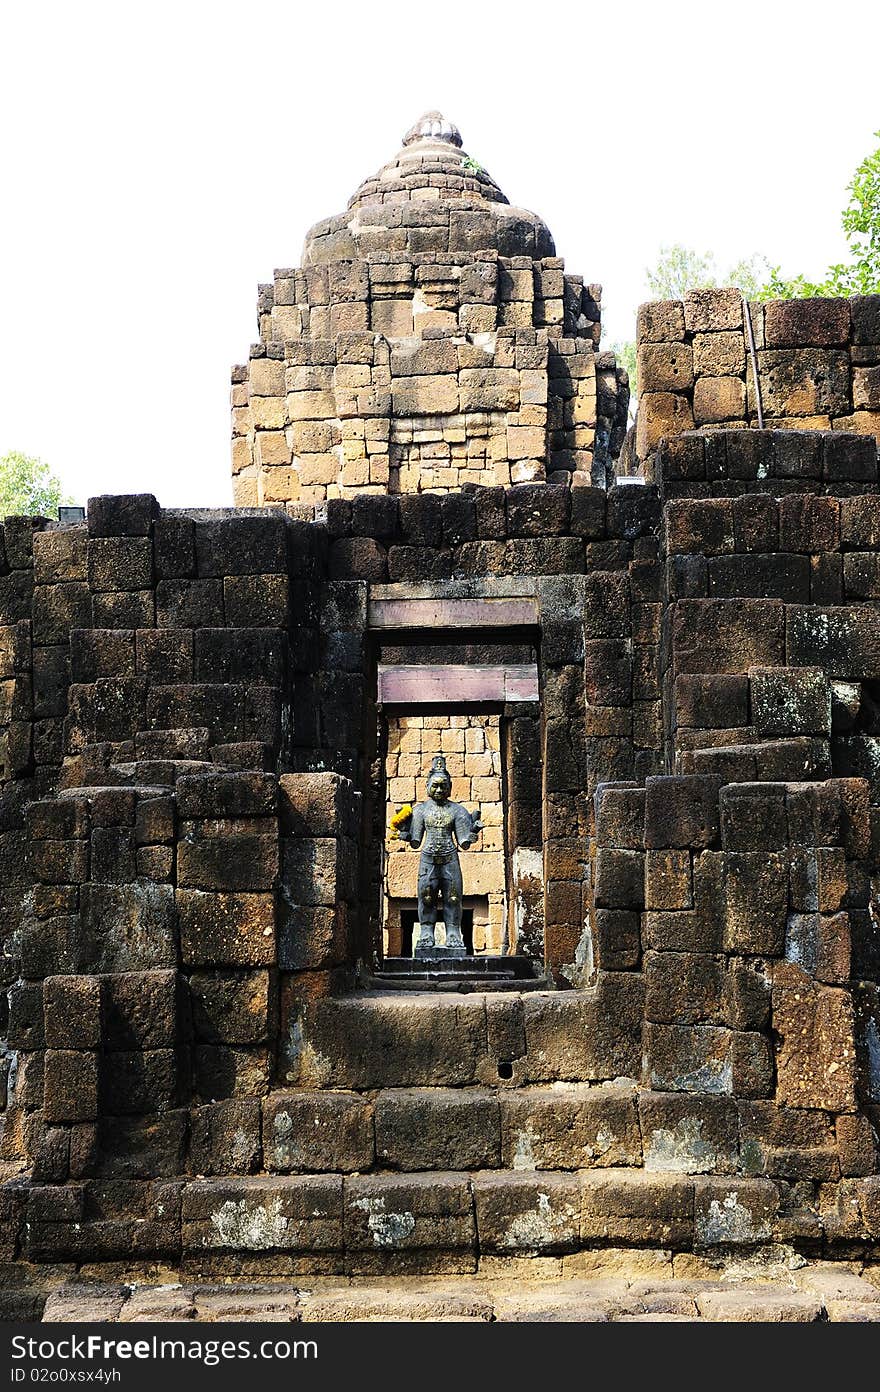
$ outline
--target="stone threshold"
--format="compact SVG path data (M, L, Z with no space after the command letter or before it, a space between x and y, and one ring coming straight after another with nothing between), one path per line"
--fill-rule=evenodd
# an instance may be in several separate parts
M796 1259L784 1249L768 1249L747 1259L726 1263L690 1254L674 1257L669 1251L606 1249L566 1258L498 1259L484 1263L475 1275L463 1277L300 1277L285 1281L244 1279L205 1282L172 1268L103 1266L55 1270L43 1290L22 1285L0 1289L0 1313L5 1317L74 1323L99 1321L131 1323L159 1321L328 1323L333 1322L880 1322L880 1266Z

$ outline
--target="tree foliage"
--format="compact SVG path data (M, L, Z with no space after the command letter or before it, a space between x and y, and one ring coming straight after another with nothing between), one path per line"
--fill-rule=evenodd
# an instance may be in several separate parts
M0 517L15 515L42 515L52 518L60 506L71 500L64 495L61 481L44 461L16 450L10 450L0 458Z
M701 253L677 243L661 247L656 266L645 270L646 287L653 299L681 299L689 289L736 286L748 300L807 298L819 296L841 297L880 293L880 148L879 144L860 164L847 188L849 200L841 219L849 253L849 261L830 266L824 279L814 282L801 274L785 278L779 266L771 266L766 257L756 253L738 262L720 278L712 252ZM635 344L619 343L613 346L619 360L628 370L633 399L638 393ZM880 130L874 136L880 142Z
M645 268L645 283L652 298L656 300L681 299L687 289L715 285L717 281L711 253L701 254L676 242L670 246L661 246L657 264L652 268Z
M629 418L631 422L634 417L635 407L635 400L637 392L637 356L636 345L634 341L619 341L612 344L612 350L615 354L618 365L624 368L628 374L630 390L630 399Z
M860 164L847 188L849 201L840 218L847 243L850 261L830 266L824 279L814 283L801 274L791 278L784 278L778 266L772 268L769 278L757 297L761 299L809 298L819 296L843 297L880 293L880 144ZM880 130L873 134L880 142Z
M670 299L681 299L688 290L724 286L736 286L748 297L754 297L759 287L763 285L771 269L766 258L755 253L751 257L742 259L729 269L725 275L719 276L714 256L711 252L700 253L679 243L662 246L655 267L645 269L645 281L652 298L661 300Z

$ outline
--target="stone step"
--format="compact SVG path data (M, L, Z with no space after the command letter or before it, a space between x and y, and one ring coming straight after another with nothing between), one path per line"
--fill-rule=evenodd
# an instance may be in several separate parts
M819 1181L836 1179L847 1162L847 1146L826 1118L814 1118L808 1128L771 1103L750 1104L717 1094L655 1091L624 1080L595 1084L561 1083L500 1087L426 1087L384 1088L367 1094L344 1089L278 1089L246 1103L229 1100L203 1106L194 1115L189 1156L190 1173L207 1174L262 1169L270 1173L507 1169L518 1171L585 1170L629 1165L681 1173L765 1174Z
M162 784L173 786L180 778L199 774L216 772L216 765L206 761L175 758L167 759L142 759L132 762L112 765L114 772L133 785L146 784Z
M422 957L390 957L385 959L369 980L369 986L375 990L437 990L488 991L518 989L547 989L547 980L536 975L536 963L531 959L520 956L476 955L445 960Z
M640 1165L643 1159L637 1092L632 1084L562 1084L505 1089L480 1087L384 1089L374 1096L335 1090L306 1090L270 1093L262 1102L263 1167L270 1172L364 1172L376 1168L403 1171L507 1168L518 1170L578 1170L595 1166ZM706 1141L695 1163L705 1163Z
M518 979L511 975L494 974L488 977L473 975L437 974L425 972L405 975L385 975L380 972L367 979L366 984L372 989L386 991L422 992L426 990L449 993L498 992L529 991L547 989L547 979L531 981Z
M442 977L454 977L464 978L476 976L487 977L502 976L528 979L535 976L533 960L520 956L481 955L477 955L436 960L424 957L386 957L377 974L383 976L404 976L428 973Z
M492 1261L474 1275L376 1280L368 1276L297 1284L268 1277L256 1281L239 1278L211 1283L179 1279L181 1272L166 1269L163 1285L151 1274L133 1285L117 1281L104 1284L73 1274L49 1293L37 1289L28 1317L56 1322L148 1322L164 1320L319 1323L409 1321L503 1322L712 1321L806 1322L817 1320L876 1322L880 1317L880 1287L852 1273L843 1264L805 1262L793 1274L781 1261L745 1272L735 1264L703 1267L699 1275L675 1276L671 1253L656 1249L597 1251L528 1264ZM19 1308L24 1290L0 1289L0 1315Z
M92 794L104 788L132 788L141 791L157 786L165 793L181 777L201 773L215 772L218 765L204 759L178 756L139 758L132 761L110 764L104 763L106 745L88 745L76 755L66 757L60 784L62 795L87 792Z
M639 1076L641 1069L641 1033L644 985L636 972L600 973L590 991L512 991L508 993L420 991L416 992L374 991L304 1003L289 1023L280 1053L281 1080L291 1087L373 1089L388 1087L499 1085L563 1081L582 1082Z
M186 1182L181 1193L182 1250L190 1266L205 1272L235 1256L280 1254L297 1264L290 1269L350 1273L475 1271L480 1258L488 1256L562 1255L597 1246L643 1246L728 1253L733 1249L751 1249L778 1238L779 1187L770 1179L738 1176L697 1176L617 1167L575 1172L439 1171L409 1173L227 1176Z
M760 782L822 780L832 776L830 749L827 740L807 736L753 743L696 748L682 751L678 756L678 767L682 774L713 774L732 782Z

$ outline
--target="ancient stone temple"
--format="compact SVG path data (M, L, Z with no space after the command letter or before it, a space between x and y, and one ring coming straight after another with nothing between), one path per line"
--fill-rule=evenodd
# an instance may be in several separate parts
M736 290L702 291L639 311L639 423L623 445L629 385L599 341L599 287L567 272L541 219L510 205L449 123L433 112L412 127L399 154L307 238L300 269L281 269L259 295L259 341L233 376L233 509L163 510L152 495L92 498L83 525L8 517L0 553L2 740L2 1259L26 1265L154 1260L194 1275L473 1272L491 1259L625 1246L725 1254L767 1249L849 1257L880 1247L880 953L875 894L880 848L880 296L748 306ZM446 768L460 852L462 955L418 957L421 856L435 857L434 893L459 895L442 838L401 840L433 769Z

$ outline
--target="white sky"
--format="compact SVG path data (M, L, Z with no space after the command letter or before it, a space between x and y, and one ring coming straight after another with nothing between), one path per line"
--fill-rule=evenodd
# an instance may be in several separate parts
M531 6L452 0L435 3L243 3L6 0L0 11L0 126L4 139L0 228L0 454L14 447L45 458L80 502L96 492L154 491L165 506L229 504L228 371L255 338L256 287L278 266L298 264L304 233L313 222L342 210L355 187L396 152L405 129L426 109L437 106L461 127L465 148L491 172L511 200L543 215L570 270L604 284L605 342L633 336L636 306L646 297L643 275L662 245L677 241L715 254L721 269L758 250L789 272L820 274L846 251L839 223L846 185L880 127L880 6L873 0L826 3L610 0Z

